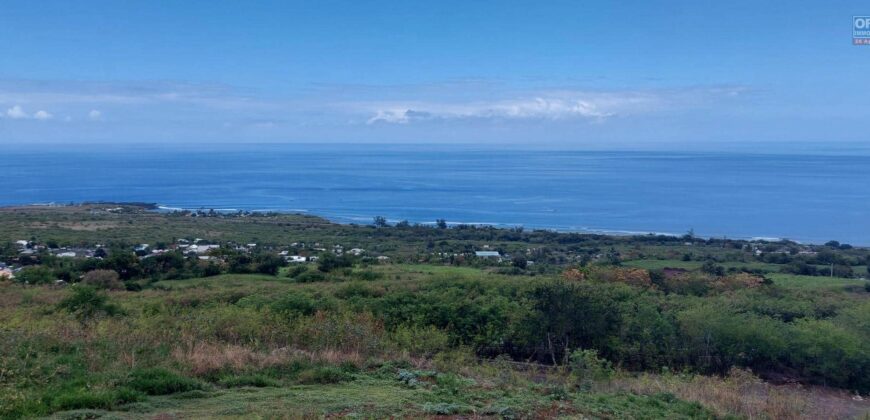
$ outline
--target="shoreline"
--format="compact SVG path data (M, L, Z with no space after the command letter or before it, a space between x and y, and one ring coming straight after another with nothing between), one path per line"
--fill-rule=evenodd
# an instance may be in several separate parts
M348 225L367 225L378 215L366 216L351 216L322 213L314 213L306 209L247 209L235 207L231 208L210 208L206 206L190 207L175 206L159 203L139 202L86 201L61 204L56 202L42 203L32 203L13 205L1 205L0 209L51 208L94 206L112 206L135 207L147 211L162 213L169 213L181 211L211 211L224 215L235 214L241 212L261 214L302 215L322 218L333 223ZM449 227L464 226L490 227L498 229L511 229L520 228L532 230L541 230L567 234L571 233L621 237L664 236L675 238L684 237L687 233L662 232L654 231L616 229L592 227L568 227L490 222L444 220ZM719 239L735 240L750 242L787 243L822 246L822 242L767 236L731 236L694 234L693 238L702 240ZM413 224L428 226L435 225L438 221L406 220ZM387 217L387 222L393 225L407 219L402 219ZM867 249L870 245L850 243L854 247Z

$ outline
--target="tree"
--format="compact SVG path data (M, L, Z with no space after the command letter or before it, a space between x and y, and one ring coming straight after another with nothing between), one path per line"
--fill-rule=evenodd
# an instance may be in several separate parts
M124 284L120 281L118 273L112 270L105 270L99 269L97 270L89 271L82 277L82 283L98 289L119 290L124 289Z
M337 256L331 253L326 253L321 255L318 261L318 270L322 272L329 272L336 268L352 267L354 262L352 258L348 256Z
M440 229L446 229L448 225L445 219L437 219L436 222L436 226Z
M280 268L286 265L286 261L282 258L276 255L270 254L258 254L254 258L255 271L262 274L277 275Z
M15 280L22 283L31 284L49 284L56 280L57 278L52 270L43 266L30 266L25 268L16 274Z
M139 276L141 272L141 268L139 264L139 260L137 256L129 251L119 250L113 250L108 258L103 261L102 268L115 270L119 275L121 279L126 280L134 278Z
M103 293L92 287L83 285L76 285L70 288L70 294L58 304L58 308L66 311L74 315L82 325L86 325L90 321L102 315L113 316L121 312L120 308L115 305L108 302L108 297Z
M386 218L382 216L375 216L373 220L373 222L374 226L379 227L386 227L388 226Z
M704 262L700 270L708 274L718 276L723 276L725 271L723 267L717 264L712 260L708 260Z
M521 255L517 255L512 258L512 265L515 267L522 269L526 269L527 267L527 262L526 258Z

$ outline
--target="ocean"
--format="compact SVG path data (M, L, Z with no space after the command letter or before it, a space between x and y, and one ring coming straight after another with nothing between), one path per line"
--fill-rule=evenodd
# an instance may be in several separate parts
M166 208L297 212L323 216L339 222L370 223L375 216L428 224L440 218L449 222L593 232L683 234L692 228L698 236L740 238L781 238L817 243L834 239L858 245L870 245L870 155L777 154L678 152L531 151L484 147L356 145L296 145L286 144L214 147L35 146L7 148L0 156L0 205L102 201L154 202Z

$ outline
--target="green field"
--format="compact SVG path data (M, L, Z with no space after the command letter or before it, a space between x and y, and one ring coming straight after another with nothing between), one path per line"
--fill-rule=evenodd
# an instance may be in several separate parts
M559 418L859 418L870 410L870 399L856 401L851 395L870 393L870 287L859 276L866 249L817 247L818 255L838 261L838 277L783 274L789 264L818 262L778 251L795 243L768 244L695 240L691 246L665 238L635 238L476 228L384 227L337 225L306 216L197 217L160 215L136 210L121 214L93 212L86 208L0 210L3 261L15 270L15 280L0 280L0 418L44 417L67 418L379 418L387 417ZM133 244L162 242L169 248L182 237L221 245L206 256L175 251L134 254ZM86 247L106 243L103 258L63 258L52 255L56 247ZM288 264L277 256L280 250L319 258L316 263ZM475 258L473 250L498 249L504 259ZM36 252L25 252L11 241L27 238ZM366 249L358 256L333 251L338 247ZM777 252L756 258L755 248ZM682 268L685 272L663 273L665 267Z

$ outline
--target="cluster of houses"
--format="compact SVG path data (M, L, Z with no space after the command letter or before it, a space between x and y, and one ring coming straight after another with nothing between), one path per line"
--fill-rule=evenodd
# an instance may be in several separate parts
M145 243L135 245L131 250L141 259L146 259L169 252L179 251L188 256L206 260L215 259L214 252L224 246L237 252L246 253L252 253L256 251L278 251L273 247L259 247L257 243L219 245L200 238L192 239L178 239L174 244L155 246ZM367 250L360 248L345 249L343 245L335 245L328 249L319 243L309 245L303 242L294 242L288 247L276 253L290 263L304 263L318 261L317 253L331 252L336 255L364 256ZM20 240L15 242L20 256L38 255L46 252L56 257L65 258L102 258L107 256L104 245L96 245L90 248L78 247L63 247L53 248L27 240ZM4 264L0 270L0 276L13 277L16 270ZM386 261L390 259L385 256L377 256L378 261Z

